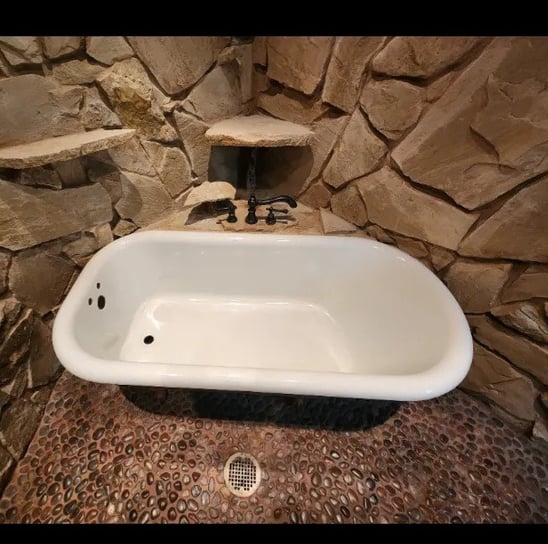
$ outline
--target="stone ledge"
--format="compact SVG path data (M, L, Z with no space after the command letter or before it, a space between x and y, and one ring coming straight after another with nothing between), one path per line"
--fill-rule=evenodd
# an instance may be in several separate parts
M92 131L71 134L63 136L49 138L29 143L0 148L0 167L20 169L42 166L49 163L60 161L65 161L120 145L133 137L135 129L120 129L112 130L98 129Z
M238 116L215 123L205 134L206 138L211 144L223 146L277 147L288 146L305 146L310 144L314 133L304 126L262 115L252 115L250 116Z

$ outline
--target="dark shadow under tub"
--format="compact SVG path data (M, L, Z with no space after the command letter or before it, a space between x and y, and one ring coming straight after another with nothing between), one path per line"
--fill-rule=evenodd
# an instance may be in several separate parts
M174 389L155 387L121 386L122 392L127 399L141 409L153 413L183 417L188 416L220 420L268 423L284 426L303 427L344 431L364 430L381 424L396 412L402 403L394 401L368 400L347 398L268 394L211 390Z

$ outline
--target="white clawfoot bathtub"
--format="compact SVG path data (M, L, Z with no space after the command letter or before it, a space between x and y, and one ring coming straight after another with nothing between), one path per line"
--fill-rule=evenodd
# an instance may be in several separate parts
M73 374L87 380L104 383L229 390L393 400L422 400L442 395L458 385L471 367L472 343L469 327L460 307L443 283L418 261L395 248L371 240L355 238L299 235L150 231L129 235L100 250L85 267L59 310L53 329L53 347L62 364Z

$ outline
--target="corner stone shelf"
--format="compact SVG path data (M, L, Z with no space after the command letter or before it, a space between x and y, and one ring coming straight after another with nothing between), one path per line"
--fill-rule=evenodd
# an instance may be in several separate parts
M70 160L81 156L100 151L122 144L132 138L135 133L135 129L116 129L110 130L99 129L90 131L49 138L30 143L4 147L0 147L0 167L22 169L42 166L49 163Z
M207 140L212 144L222 146L267 147L298 146L305 146L310 144L314 133L304 126L262 115L251 115L235 117L218 122L206 131L205 135Z

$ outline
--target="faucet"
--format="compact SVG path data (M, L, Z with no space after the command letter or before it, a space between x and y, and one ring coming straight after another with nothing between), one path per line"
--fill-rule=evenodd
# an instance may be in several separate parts
M287 204L292 208L297 208L297 203L293 197L286 195L281 195L269 198L258 200L254 194L251 194L248 200L248 213L244 221L248 224L255 224L259 221L256 216L256 209L258 205L263 205L272 204L276 203L283 202Z

